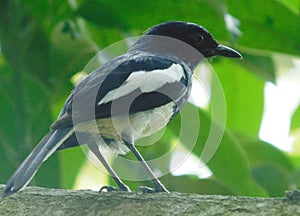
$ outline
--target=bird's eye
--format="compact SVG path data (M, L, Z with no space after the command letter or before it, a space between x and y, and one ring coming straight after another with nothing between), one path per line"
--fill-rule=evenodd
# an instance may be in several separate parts
M196 42L199 44L203 42L204 38L201 34L196 34Z

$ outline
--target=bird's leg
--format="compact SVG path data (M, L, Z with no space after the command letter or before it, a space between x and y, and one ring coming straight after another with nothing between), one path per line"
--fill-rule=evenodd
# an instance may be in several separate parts
M143 166L147 173L150 177L154 185L154 189L146 187L140 187L140 190L143 192L149 193L156 192L169 192L160 181L159 181L150 168L143 158L134 145L134 144L127 142L124 140L123 140L127 147L132 151L135 156L140 162L142 166Z
M117 184L119 188L116 188L112 186L103 186L100 190L99 192L101 192L104 190L109 191L107 192L114 191L126 191L130 192L131 191L129 187L122 182L122 181L115 172L112 168L107 162L103 156L100 152L98 146L95 142L88 142L89 149L93 152L103 165L105 168L109 173Z

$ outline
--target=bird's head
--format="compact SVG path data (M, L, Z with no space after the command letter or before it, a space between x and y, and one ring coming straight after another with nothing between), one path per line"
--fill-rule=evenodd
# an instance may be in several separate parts
M223 45L218 44L209 32L203 27L196 24L192 23L177 21L169 21L171 22L162 23L155 26L149 29L144 35L152 35L163 36L177 39L186 43L190 45L202 54L206 58L214 56L220 56L236 58L242 58L241 54L234 50L230 48Z

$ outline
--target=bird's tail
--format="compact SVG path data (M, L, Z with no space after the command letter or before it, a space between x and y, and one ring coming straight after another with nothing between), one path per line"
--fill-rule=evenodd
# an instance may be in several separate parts
M30 181L34 176L40 166L50 155L54 153L59 146L67 139L72 135L74 128L65 128L62 129L51 131L47 134L33 150L11 177L8 181L4 190L2 194L2 198L9 196L25 187Z

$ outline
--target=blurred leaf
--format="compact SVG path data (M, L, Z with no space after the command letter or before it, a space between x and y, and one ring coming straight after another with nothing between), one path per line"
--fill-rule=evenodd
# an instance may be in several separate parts
M70 149L66 149L62 152L56 152L59 156L61 168L60 172L61 174L61 184L63 188L72 189L74 185L78 174L84 161L86 161L86 156L82 151L81 147L78 147Z
M247 69L252 73L263 79L264 81L268 81L274 83L275 83L276 79L275 69L274 64L271 57L267 56L260 55L256 54L243 54L243 60L241 61L239 61L239 65L246 68Z
M238 41L239 44L245 46L263 50L268 50L291 54L294 55L300 55L299 34L300 25L299 18L299 13L296 14L278 1L271 0L267 0L259 2L255 1L243 0L238 1L232 0L228 0L226 1L229 13L239 20L241 24L240 27L242 34Z
M123 20L119 17L123 14L118 12L124 4L119 4L115 1L109 1L111 2L103 1L99 1L93 0L91 1L87 1L82 4L81 5L77 12L77 15L94 22L98 24L99 26L110 27L112 28L118 26L127 26L123 24L129 19L129 17ZM131 14L128 10L128 15ZM112 17L111 14L115 14ZM108 20L107 17L111 17Z
M0 178L2 181L6 181L12 173L20 161L18 158L18 150L16 142L15 130L14 113L14 101L8 83L10 83L12 69L5 65L1 65L0 82L1 82L0 89L0 99L1 109L0 122L3 122L0 125L0 167L1 171L0 174Z
M291 161L294 165L295 167L299 168L300 166L300 156L298 155L290 155L290 157L289 157Z
M293 172L290 179L290 185L289 189L296 189L300 188L300 170L299 168ZM298 160L297 164L299 164L300 160L300 157L298 157L298 159L296 160ZM299 166L300 165L296 166L299 167Z
M124 39L124 35L122 35L120 30L115 28L103 26L96 25L95 23L83 20L82 20L79 25L80 31L84 38L92 41L96 43L102 49Z
M296 169L294 171L291 176L290 181L291 189L295 189L300 188L300 158L299 154L298 145L296 146L296 150L293 150L292 155L289 157L294 165ZM297 145L299 143L298 141Z
M215 69L220 80L223 88L226 99L227 111L227 125L228 129L235 131L239 131L251 136L257 137L259 131L263 113L264 93L264 81L255 76L249 71L244 68L237 65L231 63L232 60L223 59L213 64L213 68ZM215 85L214 87L215 82L213 82L212 87L212 98L215 97L214 92Z
M208 155L203 155L203 148L209 149L211 150L206 152L214 153L211 158L206 165L212 170L213 174L219 182L227 186L236 193L240 195L257 196L266 196L266 193L256 183L252 178L250 168L245 154L239 142L229 133L225 131L218 147L218 143L209 142L207 139L213 128L221 127L211 121L208 115L199 109L200 129L198 139L196 140L197 144L193 149L193 152L201 158L209 159ZM191 142L187 137L195 136L191 133L198 134L192 126L189 130L191 134L184 136L180 141L184 144ZM183 123L186 125L194 125L196 115L188 115ZM174 125L181 125L181 120L176 116L173 121L177 124L171 124L169 125L171 129L177 130L178 126L174 127ZM191 104L187 104L182 111L189 113L194 109ZM215 134L215 136L219 136L221 134Z
M235 134L238 139L242 145L244 149L248 159L250 166L252 170L253 176L256 180L272 197L279 196L283 196L285 191L289 189L290 183L290 179L295 169L294 165L288 156L281 151L275 147L268 143L238 134Z
M291 154L294 156L300 155L300 128L296 129L295 129L291 131L290 135L293 139L293 143L291 144L293 144ZM299 163L298 165L300 165Z
M296 14L299 14L300 4L300 2L297 0L276 0L286 6L288 8Z
M69 1L44 1L42 2L38 0L29 0L23 2L24 6L24 11L26 11L34 21L34 22L38 23L39 26L44 33L48 36L50 36L54 26L56 25L63 20L73 17L71 8L69 5Z
M60 163L59 158L57 154L53 154L47 161L45 161L32 180L31 179L30 185L36 185L41 187L56 188L60 188L62 184L61 181L61 176L62 174L60 168ZM29 155L30 152L27 152L26 156Z
M271 197L283 197L285 193L285 191L289 189L289 177L288 173L284 170L277 166L272 165L268 164L263 164L260 166L258 166L254 168L253 173L254 178L256 179L263 188L265 188Z
M242 145L243 149L244 149L248 159L249 163L252 168L263 165L264 164L268 164L279 167L287 172L291 172L294 170L294 166L287 154L286 154L272 145L263 141L249 137L239 134L235 134L237 138Z
M218 40L228 40L230 36L225 27L224 15L228 12L223 9L228 7L227 11L241 22L240 28L242 35L238 41L241 45L263 50L267 50L278 51L296 55L300 55L300 49L297 41L299 32L300 24L294 21L299 19L299 15L294 13L296 3L291 3L283 4L277 1L269 0L257 4L257 2L244 0L237 3L234 1L226 1L227 6L220 1L189 1L189 4L185 4L183 0L175 3L170 0L163 2L159 1L143 2L131 1L126 4L120 4L115 1L90 1L82 4L76 14L96 23L100 26L104 26L126 30L131 29L144 30L160 22L171 20L184 20L198 23L208 28ZM148 12L149 8L155 8L150 15ZM109 22L105 17L110 17ZM253 11L255 11L255 16L253 16ZM293 8L292 12L289 8ZM114 14L113 18L110 14ZM285 45L282 45L283 40ZM290 6L288 9L286 5Z
M259 196L266 196L265 191L260 187L257 184L252 177L250 168L247 160L247 156L241 147L240 143L234 140L229 134L225 133L221 143L217 151L210 161L207 164L217 178L225 184L229 186L240 195Z
M175 2L171 0L161 1L156 0L152 1L138 1L136 0L130 1L125 4L121 4L117 1L99 1L93 0L84 2L77 11L77 15L95 23L102 27L106 27L132 31L137 30L139 34L155 24L172 20L178 20L195 22L207 27L216 37L222 39L229 38L230 34L226 32L224 20L224 6L222 1L215 0L211 1L205 0L200 1L194 0L189 1L189 5L184 1L177 1ZM149 14L149 8L155 8L155 10L151 10ZM110 15L114 13L114 17ZM110 16L110 20L106 18Z
M1 158L3 166L5 164L1 172L1 179L6 181L12 173L21 163L42 137L41 134L45 134L48 132L51 121L50 110L47 110L49 99L48 101L49 93L47 90L38 80L34 79L31 75L24 73L24 80L23 78L24 90L23 94L25 97L23 107L26 111L26 121L19 121L16 117L15 113L19 108L13 93L14 93L14 86L6 85L2 85L5 89L1 88L0 104L7 104L1 110L6 114L1 116L1 122L5 122L5 124L1 124L0 128L1 152L5 153ZM32 181L35 182L42 186L47 186L58 187L60 183L58 163L57 157L54 156L51 160L48 161L46 166L41 168L37 175ZM8 81L12 79L15 74L6 74L4 77L2 73L0 75L3 83L9 83ZM25 128L24 135L18 133L16 125L23 124L23 128Z
M51 37L50 46L51 44L51 71L58 81L64 74L71 74L82 70L89 60L95 55L98 50L94 43L86 40L80 36L74 38L68 33L63 32L63 29L65 22L61 22L55 27Z
M26 36L26 40L24 44L23 51L23 52L27 54L23 56L24 68L31 74L45 83L49 82L49 42L48 42L46 37L41 31L38 26L34 25L32 27Z
M47 53L47 43L40 31L36 28L29 16L25 15L24 5L14 1L4 2L4 7L7 9L5 13L1 13L1 18L0 22L5 24L1 26L0 32L1 46L1 54L5 60L3 65L1 65L1 71L5 71L5 73L0 73L1 79L1 94L0 103L5 111L1 119L3 123L0 125L1 145L1 150L5 156L1 157L2 163L6 165L1 170L1 177L2 181L7 181L11 174L21 163L41 138L41 134L44 134L48 132L51 119L49 105L49 92L46 88L35 75L39 74L38 67L42 70L47 68L47 62L43 63L39 62L35 64L34 60L43 61L47 60L45 53ZM46 164L50 165L45 176L45 170L42 168L33 181L41 183L44 186L59 186L60 179L58 169L58 161L55 156ZM33 39L38 39L45 50L32 44ZM33 52L28 54L29 50ZM40 56L37 54L40 50Z
M300 105L293 114L291 121L291 123L290 130L292 131L296 129L300 128Z
M212 194L213 195L236 195L235 192L221 182L216 179L211 178L207 179L200 179L196 176L187 176L189 175L181 176L177 176L167 175L163 177L162 176L161 180L167 188L171 191L181 192L188 193L196 193L206 195Z
M38 137L36 135L46 134L49 130L49 126L52 120L51 117L49 105L49 100L48 100L50 93L48 89L38 80L33 76L25 74L24 81L25 103L28 107L27 108L28 116L26 124L27 131L35 135L31 136L36 140L31 140L36 142Z
M55 87L52 91L53 91L52 98L52 111L55 113L54 116L57 116L69 94L73 87L70 81L72 76L77 72L82 71L85 66L94 55L96 54L97 48L91 41L87 41L80 37L73 38L70 34L62 32L62 30L64 23L60 23L55 27L51 38L50 47L50 65L51 81Z

